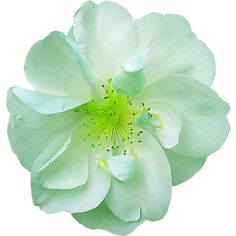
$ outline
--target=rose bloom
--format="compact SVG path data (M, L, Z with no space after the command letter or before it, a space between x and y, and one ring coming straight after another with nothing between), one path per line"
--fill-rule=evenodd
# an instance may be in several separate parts
M130 233L145 220L154 221L162 219L167 211L171 196L172 185L180 184L192 177L204 164L209 155L219 149L228 135L229 127L226 116L230 107L210 88L215 74L215 64L213 55L203 42L198 39L192 31L187 21L181 16L152 13L134 21L127 10L112 2L103 2L97 5L92 2L85 2L75 15L73 26L68 35L58 32L52 32L44 39L38 42L30 49L25 62L25 73L28 80L34 87L34 91L16 87L9 89L7 102L10 115L8 133L11 146L23 166L31 172L32 195L34 204L49 213L64 211L71 213L76 220L87 227L104 229L117 234L124 235Z

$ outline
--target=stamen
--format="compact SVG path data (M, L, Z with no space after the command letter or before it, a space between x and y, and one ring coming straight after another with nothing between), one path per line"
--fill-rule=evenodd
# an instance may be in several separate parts
M74 109L75 112L80 112L86 116L81 124L83 132L82 137L83 141L89 144L93 148L97 148L101 146L104 146L108 152L112 151L113 152L119 148L124 149L124 153L126 153L126 147L127 147L135 142L139 143L140 139L139 135L141 133L140 129L136 126L137 122L137 114L140 115L140 111L136 110L131 100L131 96L125 96L115 91L112 86L112 81L113 80L109 79L107 84L103 84L101 85L104 90L104 95L103 100L98 102L94 100L84 105L79 108ZM147 114L147 110L143 104L141 110L146 111L143 113Z

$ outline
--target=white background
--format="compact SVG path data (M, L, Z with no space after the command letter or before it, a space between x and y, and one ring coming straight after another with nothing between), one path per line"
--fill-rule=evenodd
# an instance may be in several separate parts
M152 223L146 222L130 235L137 236L145 235L176 236L223 235L227 236L236 235L236 160L235 152L236 138L236 114L235 110L236 98L236 88L235 84L236 78L236 7L234 0L163 0L159 1L151 0L140 1L130 0L117 0L117 2L128 8L132 15L136 18L153 11L164 13L172 13L184 15L189 21L193 30L210 48L214 52L217 64L217 75L213 87L231 106L231 111L228 117L231 124L231 132L224 146L216 153L210 156L204 168L196 176L186 183L173 189L173 195L169 211L162 221ZM91 231L76 223L71 216L63 213L51 215L45 213L33 206L31 199L29 173L21 167L9 146L6 133L8 114L5 106L6 92L10 86L17 85L24 87L29 87L25 79L23 71L24 60L29 47L35 42L44 37L53 30L59 30L66 33L72 24L72 16L83 2L78 0L14 0L1 0L0 5L0 111L0 225L0 235L6 236L10 235L39 236L57 235L110 236L107 232L98 230Z

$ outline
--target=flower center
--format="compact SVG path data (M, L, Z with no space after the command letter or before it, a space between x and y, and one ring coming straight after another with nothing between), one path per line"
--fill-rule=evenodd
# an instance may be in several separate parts
M110 79L107 83L102 85L104 92L104 97L96 101L94 100L73 110L76 112L80 112L82 118L79 123L81 135L80 136L83 141L93 148L100 148L103 150L111 151L116 154L120 154L132 151L132 144L137 143L141 143L142 141L143 128L146 126L151 126L155 128L162 128L162 123L160 117L156 114L150 114L150 108L145 106L145 104L133 105L131 97L115 91L112 85L112 80Z
M140 136L143 132L139 127L135 125L136 119L136 115L138 114L139 110L134 107L132 103L131 98L115 91L112 86L111 80L109 80L107 84L101 86L103 87L105 96L99 101L94 100L74 110L76 112L81 112L83 118L80 123L82 132L81 138L92 147L94 148L102 146L106 146L107 151L116 150L126 150L127 146L132 144L135 142L141 142Z

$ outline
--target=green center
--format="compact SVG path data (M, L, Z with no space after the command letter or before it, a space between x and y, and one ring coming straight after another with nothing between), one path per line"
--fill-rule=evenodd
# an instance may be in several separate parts
M103 85L104 92L105 95L101 101L92 101L86 104L75 110L75 112L80 112L84 118L81 121L82 139L94 148L102 146L106 146L107 151L120 149L125 150L127 146L132 144L135 142L141 142L140 135L141 137L142 132L139 127L135 125L136 117L138 109L134 107L129 96L126 96L120 93L117 93L112 87L110 80L107 85Z

